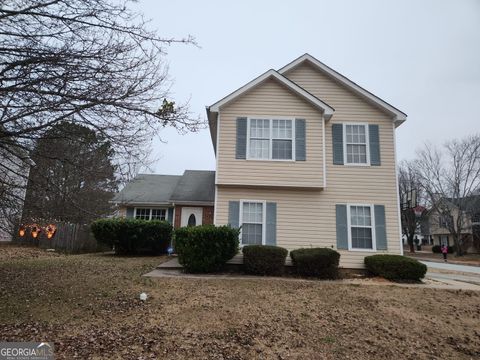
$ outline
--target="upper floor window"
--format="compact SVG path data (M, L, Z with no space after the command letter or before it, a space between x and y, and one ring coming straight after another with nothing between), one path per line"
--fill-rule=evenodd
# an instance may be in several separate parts
M439 217L439 227L442 228L448 228L449 226L450 221L450 217L448 215L444 215L440 214Z
M140 208L136 208L135 211L135 217L136 219L149 220L166 220L166 209L160 209Z
M367 126L364 124L345 124L345 152L346 156L345 160L345 164L368 164L368 143Z
M292 160L294 152L294 144L293 140L294 134L293 120L289 119L249 119L248 159L276 160Z

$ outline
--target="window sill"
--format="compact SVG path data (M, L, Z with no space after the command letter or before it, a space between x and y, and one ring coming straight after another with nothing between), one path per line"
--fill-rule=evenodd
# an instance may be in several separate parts
M244 160L250 161L261 162L296 162L296 160L290 159L262 159L248 158Z
M375 249L369 249L353 248L349 248L348 251L359 252L377 252L377 250Z
M366 163L367 164L359 163L344 163L343 167L344 166L361 167L370 167L371 165L372 164Z

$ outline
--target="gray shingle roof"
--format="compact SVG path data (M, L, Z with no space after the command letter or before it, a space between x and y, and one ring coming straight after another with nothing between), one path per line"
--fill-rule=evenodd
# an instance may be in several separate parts
M181 176L167 175L139 174L131 181L114 197L113 202L125 204L138 204L169 203L170 198Z
M172 202L182 203L195 202L213 203L215 195L215 171L186 170L177 185L171 197Z
M158 204L181 203L185 204L190 203L213 203L215 194L215 171L186 170L182 176L168 175L144 174L139 174L131 181L113 198L113 202L121 204Z

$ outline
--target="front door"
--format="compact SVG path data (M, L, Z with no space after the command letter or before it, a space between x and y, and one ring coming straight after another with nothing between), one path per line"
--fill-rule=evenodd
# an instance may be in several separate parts
M203 208L201 207L184 207L182 208L181 219L181 225L182 227L187 226L195 226L202 225Z

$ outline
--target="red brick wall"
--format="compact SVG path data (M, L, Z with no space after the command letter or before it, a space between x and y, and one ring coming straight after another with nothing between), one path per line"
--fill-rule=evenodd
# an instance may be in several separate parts
M203 209L202 224L213 224L214 208L213 206L202 206ZM181 225L181 214L183 206L179 205L176 205L175 207L174 228L179 228ZM186 207L190 207L192 206L188 206Z
M174 228L179 228L181 224L181 218L182 206L180 206L176 205L175 208L174 224Z
M214 216L214 207L212 206L205 206L204 208L203 206L203 211L202 224L206 225L207 224L213 224Z

